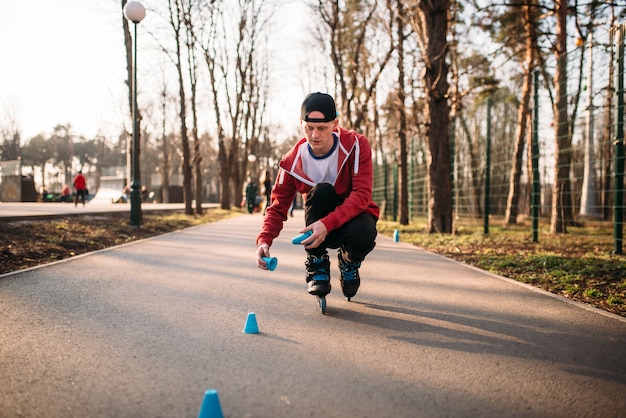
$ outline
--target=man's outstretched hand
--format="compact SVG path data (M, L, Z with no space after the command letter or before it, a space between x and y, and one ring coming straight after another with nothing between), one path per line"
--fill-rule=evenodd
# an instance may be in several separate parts
M257 248L256 253L257 263L257 267L264 270L269 270L269 269L265 260L262 259L265 257L270 257L269 247L270 246L262 242Z

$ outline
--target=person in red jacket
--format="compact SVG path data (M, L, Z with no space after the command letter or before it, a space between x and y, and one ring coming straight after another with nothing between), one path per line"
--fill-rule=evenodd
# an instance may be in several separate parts
M73 180L73 185L75 189L75 198L74 202L76 207L78 203L78 199L80 195L82 202L83 206L85 206L86 182L85 178L82 173L82 171L79 171Z
M366 256L375 247L376 225L379 215L379 208L372 200L373 169L369 141L365 136L338 126L337 113L334 99L328 94L318 92L307 95L301 106L301 124L304 135L289 152L282 157L271 197L271 204L267 209L260 232L256 240L257 248L256 252L257 266L261 269L269 269L262 257L270 257L270 247L281 231L290 207L297 193L303 194L306 226L299 232L311 231L311 235L302 242L307 254L305 263L307 288L310 294L322 297L331 292L329 248L338 249L338 264L341 275L340 283L345 297L349 299L355 295L360 285L359 267Z

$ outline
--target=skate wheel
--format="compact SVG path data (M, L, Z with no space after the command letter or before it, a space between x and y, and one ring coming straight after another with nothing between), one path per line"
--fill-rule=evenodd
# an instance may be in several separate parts
M351 297L346 297L347 302L348 301L351 301Z
M325 314L326 308L326 301L325 297L317 297L320 309L322 314Z

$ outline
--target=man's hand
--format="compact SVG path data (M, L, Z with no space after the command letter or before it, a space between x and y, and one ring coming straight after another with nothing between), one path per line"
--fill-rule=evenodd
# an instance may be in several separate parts
M299 232L303 233L307 231L311 231L312 235L306 239L302 241L302 245L304 245L306 249L311 249L316 248L323 243L327 236L328 232L326 226L320 221L316 221Z
M257 248L256 252L257 264L258 268L265 270L269 270L266 263L263 259L263 257L270 257L269 247L270 246L262 242Z

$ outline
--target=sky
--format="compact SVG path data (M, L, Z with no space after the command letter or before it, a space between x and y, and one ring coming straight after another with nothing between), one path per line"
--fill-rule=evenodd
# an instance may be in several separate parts
M50 133L55 125L70 123L74 131L89 137L112 125L122 126L124 109L118 108L126 96L125 77L125 63L121 25L119 18L119 0L30 0L26 1L4 1L0 3L0 49L2 57L0 68L0 121L5 121L9 114L16 121L24 139L28 139L42 132Z
M2 58L0 66L0 123L6 124L7 118L16 122L21 134L23 142L41 133L48 136L57 124L71 124L73 134L91 138L99 134L115 139L123 126L128 125L126 66L119 0L0 0L0 51ZM280 102L291 107L287 117L297 120L299 108L303 95L299 90L294 95L293 76L281 77L285 82L276 92ZM283 21L287 24L298 24L293 11L302 10L301 6L292 4L281 11L290 14L290 18ZM141 27L150 17L150 3L157 0L147 0L142 2L149 12L138 28L141 43ZM149 65L143 62L140 50L138 69L139 73ZM281 47L278 53L293 54L293 48ZM290 61L286 61L280 68L287 68ZM285 41L295 37L281 36ZM139 93L143 89L139 80Z

